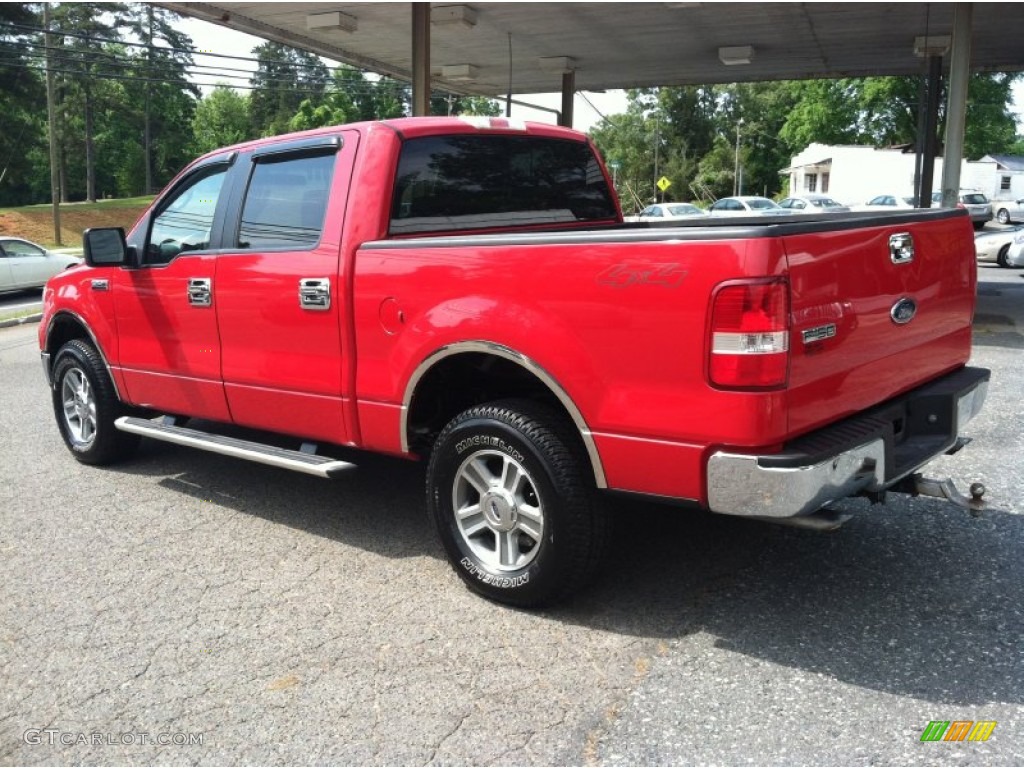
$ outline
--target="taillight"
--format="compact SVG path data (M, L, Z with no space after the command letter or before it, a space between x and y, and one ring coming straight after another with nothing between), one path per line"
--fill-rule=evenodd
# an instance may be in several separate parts
M783 387L787 382L789 357L789 285L784 279L726 283L714 295L711 316L711 332L709 377L712 385L725 388L756 389Z

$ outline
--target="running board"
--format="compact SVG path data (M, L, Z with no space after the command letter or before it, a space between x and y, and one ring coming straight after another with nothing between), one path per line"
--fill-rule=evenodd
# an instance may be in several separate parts
M119 430L157 440L199 449L326 478L332 478L344 471L357 466L350 463L311 453L281 448L265 444L201 431L135 417L120 417L114 423Z

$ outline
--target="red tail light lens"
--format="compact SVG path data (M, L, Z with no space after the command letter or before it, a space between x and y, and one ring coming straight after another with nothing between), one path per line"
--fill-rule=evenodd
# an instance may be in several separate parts
M789 287L785 279L725 284L714 294L711 318L711 332L709 376L712 385L733 389L754 389L777 388L785 386L788 376L789 354Z

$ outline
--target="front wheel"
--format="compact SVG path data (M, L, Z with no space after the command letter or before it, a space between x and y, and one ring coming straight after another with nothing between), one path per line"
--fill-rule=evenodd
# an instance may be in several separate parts
M467 410L450 422L439 436L432 453L427 472L428 509L453 568L471 589L495 601L526 607L535 607L562 599L584 586L597 572L608 540L609 515L593 487L592 475L583 463L577 437L565 419L555 412L532 402L511 400L482 405Z
M1009 213L1007 209L999 209L997 213L996 217L999 223L1005 225L1010 223L1010 217Z
M54 388L52 394L54 411L61 434L67 446L77 460L86 464L107 464L126 457L135 450L139 442L138 436L118 431L113 422L123 414L123 407L118 399L109 375L99 354L91 344L77 339L66 343L57 353L53 369Z
M1006 243L999 251L996 259L998 266L1005 268L1009 266L1007 259L1010 245Z

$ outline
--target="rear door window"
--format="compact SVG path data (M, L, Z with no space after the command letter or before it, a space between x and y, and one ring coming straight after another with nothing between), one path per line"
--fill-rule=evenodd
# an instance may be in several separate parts
M392 205L390 227L391 234L406 234L560 224L615 219L617 211L602 171L588 144L576 141L523 136L475 135L421 137L403 142Z
M310 156L287 156L262 158L254 165L242 212L237 247L259 250L278 249L304 250L315 247L321 236L336 155L332 153Z

